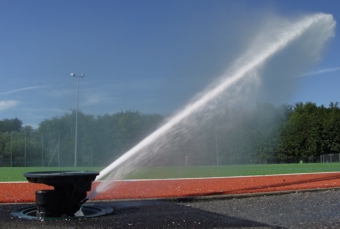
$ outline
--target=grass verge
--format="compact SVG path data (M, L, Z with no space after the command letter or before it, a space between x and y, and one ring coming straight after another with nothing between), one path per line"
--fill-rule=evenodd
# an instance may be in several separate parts
M211 166L176 166L154 167L141 168L128 175L125 179L159 179L182 178L214 177L242 176L261 175L287 174L300 173L329 172L340 172L340 163L306 163L304 164L267 164L245 165L233 165ZM26 172L45 171L96 171L100 172L104 167L24 167L0 167L0 182L21 181L26 181L26 178L22 175Z
M212 166L187 166L177 167L157 167L143 168L139 170L128 175L125 179L156 179L179 178L215 177L241 176L262 175L284 174L303 173L326 172L340 172L340 163L306 163L304 164L267 164L245 165L234 165Z
M27 181L27 179L22 175L27 172L50 171L98 171L98 172L104 168L100 167L76 167L78 168L72 167L0 167L0 182L21 181Z

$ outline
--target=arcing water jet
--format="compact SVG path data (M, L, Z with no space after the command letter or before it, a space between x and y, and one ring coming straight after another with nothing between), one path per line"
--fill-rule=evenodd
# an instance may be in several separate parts
M243 79L251 76L256 71L265 64L267 60L290 44L293 41L298 39L307 31L314 29L323 28L322 34L317 38L319 47L310 47L310 49L320 50L323 45L334 33L335 22L332 15L320 13L305 17L298 21L284 28L279 28L273 37L265 38L259 43L254 44L251 49L238 59L228 71L217 80L209 90L204 93L193 102L187 106L161 127L143 140L99 173L101 174L95 180L99 180L111 174L106 180L101 183L88 197L93 198L96 194L107 190L110 186L111 182L123 177L124 174L131 172L134 168L134 162L142 159L148 154L148 150L155 152L162 147L163 142L156 142L163 136L172 132L176 133L176 128L179 124L187 122L189 117L198 112L203 110L207 104L220 96L224 92L234 86Z

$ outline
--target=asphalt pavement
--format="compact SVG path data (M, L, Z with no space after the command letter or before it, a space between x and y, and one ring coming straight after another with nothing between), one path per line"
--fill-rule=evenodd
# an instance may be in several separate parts
M157 200L139 200L92 202L92 204L109 206L115 210L112 213L101 217L65 220L42 221L25 219L14 217L10 214L13 210L24 207L34 205L32 204L4 204L0 205L0 228L119 228L233 228L340 228L340 189L328 189L330 190L308 191L304 191L285 193L232 196L219 196L199 198L189 198Z

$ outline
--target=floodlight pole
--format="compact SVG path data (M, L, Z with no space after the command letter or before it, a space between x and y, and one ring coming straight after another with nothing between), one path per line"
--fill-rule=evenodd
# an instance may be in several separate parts
M13 153L12 150L13 152L12 141L13 136L12 138L13 134L13 131L11 131L11 153L10 164L11 168L13 165Z
M27 167L27 160L26 147L26 130L24 131L25 135L25 148L24 152L25 158L25 167Z
M60 167L60 136L61 130L59 130L58 133L59 133L58 136L58 167Z
M77 74L71 73L71 76L75 77L76 79L77 77L77 91L76 108L76 115L75 132L75 146L74 167L77 167L77 140L78 124L78 109L79 93L79 80L80 78L84 78L86 76L83 74L78 75L80 76L75 75Z
M42 132L41 146L42 147L41 156L42 167L44 167L44 159L43 154L44 152L43 147L44 149L43 140L43 134Z

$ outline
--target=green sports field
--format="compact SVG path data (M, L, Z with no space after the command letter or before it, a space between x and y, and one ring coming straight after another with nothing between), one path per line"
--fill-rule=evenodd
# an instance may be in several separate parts
M76 167L78 168L72 167L0 167L0 182L19 181L27 181L23 174L27 172L49 171L98 171L98 172L103 168L99 167Z
M282 174L303 173L326 172L336 172L340 171L340 163L306 163L304 164L272 164L240 165L209 166L197 166L151 167L139 169L135 172L128 175L125 179L156 179L179 178L215 177L241 176L262 175ZM71 167L0 167L0 182L17 181L27 181L23 175L24 172L41 171L96 171L100 172L104 167L77 167L79 168Z

